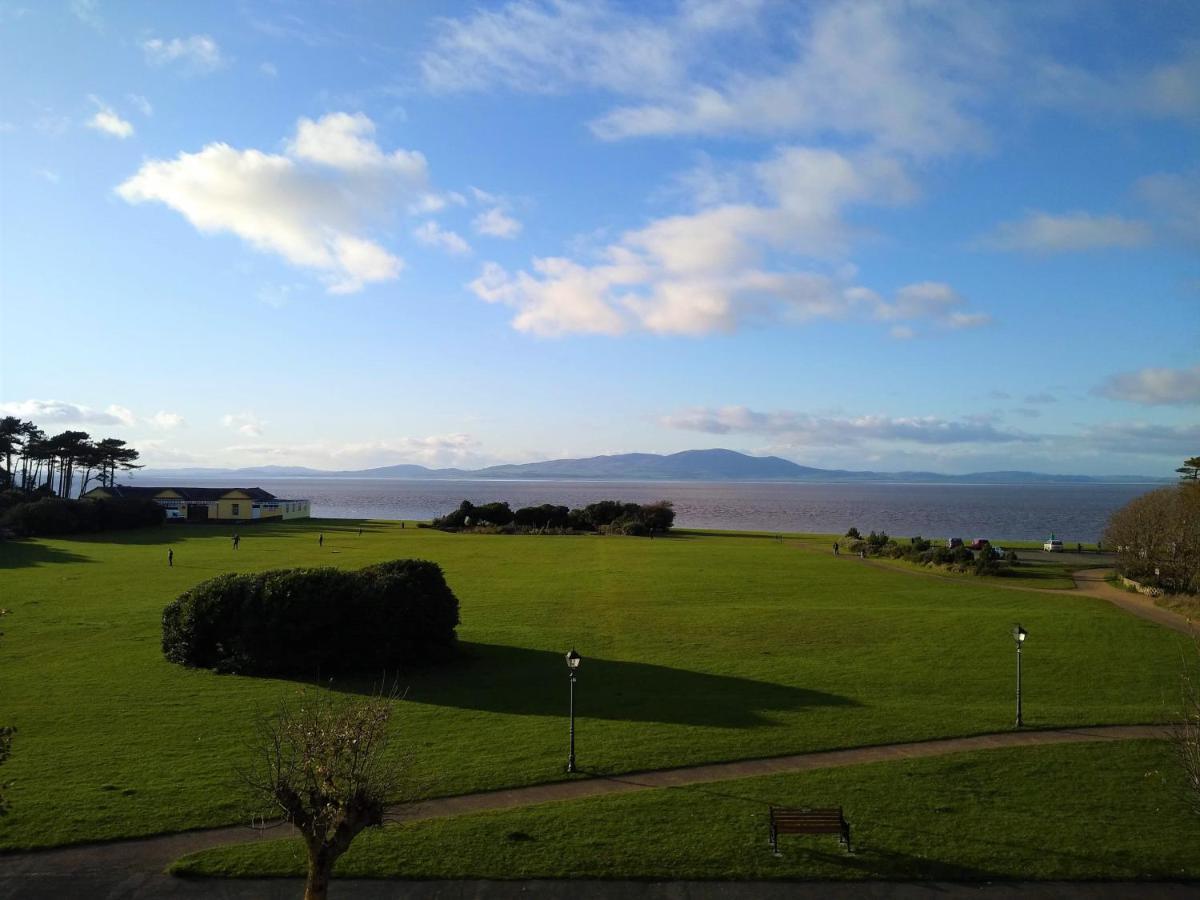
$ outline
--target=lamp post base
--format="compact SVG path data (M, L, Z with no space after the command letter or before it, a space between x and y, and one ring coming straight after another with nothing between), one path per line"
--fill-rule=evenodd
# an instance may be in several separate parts
M568 759L566 769L567 773L573 773L577 771L576 769L575 758L572 754Z

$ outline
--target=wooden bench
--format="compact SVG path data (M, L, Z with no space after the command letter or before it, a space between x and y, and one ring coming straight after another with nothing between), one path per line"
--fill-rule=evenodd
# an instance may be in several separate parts
M786 808L770 806L770 843L774 854L779 857L778 839L781 834L838 834L840 842L847 853L852 853L850 825L846 820L841 807L816 809L806 808Z

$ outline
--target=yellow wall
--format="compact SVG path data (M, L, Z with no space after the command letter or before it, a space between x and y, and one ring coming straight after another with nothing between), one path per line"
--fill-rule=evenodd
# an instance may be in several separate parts
M251 510L253 501L246 495L239 491L235 491L227 494L218 500L216 513L215 517L219 519L242 519L249 520L252 516ZM234 510L235 504L239 508L235 514Z

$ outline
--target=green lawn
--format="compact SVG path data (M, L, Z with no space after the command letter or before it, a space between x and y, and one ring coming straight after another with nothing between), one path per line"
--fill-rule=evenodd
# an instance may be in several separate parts
M1012 720L1013 647L1008 632L1018 619L1030 632L1025 654L1025 719L1030 726L1163 721L1176 697L1183 638L1093 599L993 589L983 581L915 577L768 537L694 535L655 540L590 536L453 535L389 523L344 521L246 527L239 552L231 551L228 527L182 526L73 539L0 543L0 605L11 608L0 653L0 720L20 728L3 776L14 781L11 814L0 820L0 847L24 847L149 833L245 820L252 811L234 794L232 776L256 709L272 707L298 684L183 669L163 661L159 645L161 608L189 585L222 572L317 564L353 567L408 555L439 561L462 603L464 664L405 677L409 692L399 724L415 745L429 793L443 795L564 778L566 683L562 652L575 645L584 656L578 691L580 763L596 771L615 772L1005 729ZM367 690L370 684L338 681L336 690ZM175 549L175 568L165 566L168 545Z
M459 878L938 879L960 880L1200 878L1200 819L1182 800L1182 771L1168 743L1149 741L1068 745L972 752L931 759L883 763L560 803L397 826L361 835L336 872L345 877ZM206 851L182 859L171 870L190 875L295 875L303 873L304 846L296 839ZM783 836L778 859L767 848L767 805L842 805L852 826L857 853L844 855L835 836Z

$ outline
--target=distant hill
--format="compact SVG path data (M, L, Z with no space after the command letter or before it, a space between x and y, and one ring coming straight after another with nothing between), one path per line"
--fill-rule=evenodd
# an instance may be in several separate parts
M998 471L951 475L929 472L882 472L806 467L775 456L757 457L726 449L687 450L669 455L637 453L492 466L475 470L453 468L433 469L417 464L402 464L358 470L320 470L306 467L268 466L230 469L210 468L147 469L137 475L138 482L178 483L187 479L224 480L236 485L257 478L379 478L421 480L444 479L513 479L645 481L763 481L837 483L957 483L962 484L1099 483L1163 483L1175 481L1169 477L1143 476L1093 476L1036 473L1023 471Z

